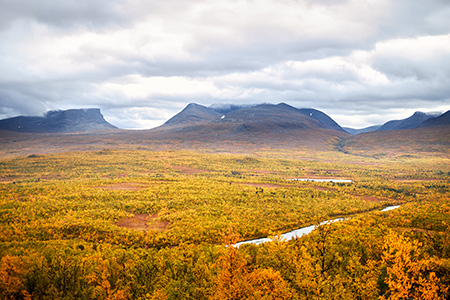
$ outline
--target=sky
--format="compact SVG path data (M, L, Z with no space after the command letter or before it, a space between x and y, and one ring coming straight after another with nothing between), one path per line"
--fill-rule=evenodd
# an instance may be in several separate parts
M192 102L207 106L217 103L250 104L284 102L298 108L314 108L325 112L342 126L360 128L410 116L416 111L439 112L450 110L450 1L444 0L163 0L0 0L0 119L22 115L42 115L49 110L80 108L100 108L107 121L121 128L152 128L160 125Z

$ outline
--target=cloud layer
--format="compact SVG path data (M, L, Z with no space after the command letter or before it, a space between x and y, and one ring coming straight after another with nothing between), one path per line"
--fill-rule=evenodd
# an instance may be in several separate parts
M450 6L446 0L415 1L397 0L332 0L310 1L306 0L216 1L74 0L64 1L0 0L0 107L0 119L21 114L38 115L48 110L84 107L99 107L108 121L122 128L150 128L161 124L191 101L207 105L215 103L238 103L285 102L298 107L313 107L324 111L344 126L362 127L408 116L416 110L429 111L442 111L450 109Z

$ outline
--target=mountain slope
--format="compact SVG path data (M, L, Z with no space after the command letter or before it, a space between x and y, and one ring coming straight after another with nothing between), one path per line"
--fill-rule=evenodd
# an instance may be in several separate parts
M330 117L326 114L318 110L314 109L303 108L298 110L305 115L309 116L314 119L318 121L326 127L326 128L340 131L345 132L345 130L336 122Z
M0 120L0 129L17 132L43 133L86 132L108 130L116 129L116 127L108 123L104 118L99 109L69 109L71 110L59 111L50 111L43 117L35 117L21 116Z

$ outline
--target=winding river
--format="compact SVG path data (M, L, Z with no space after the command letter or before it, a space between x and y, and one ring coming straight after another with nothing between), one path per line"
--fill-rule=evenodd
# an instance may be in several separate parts
M284 240L290 240L296 238L298 238L304 235L311 233L317 226L315 225L311 225L309 226L300 228L283 234L281 234L281 239ZM238 249L241 245L248 244L258 244L272 241L274 239L266 237L268 238L262 238L250 240L239 242L233 245L234 247L238 247ZM328 220L321 223L318 225L328 224L344 220L344 218L335 218L337 219ZM393 206L389 206L379 211L384 212L396 209L400 207L400 205L397 205Z

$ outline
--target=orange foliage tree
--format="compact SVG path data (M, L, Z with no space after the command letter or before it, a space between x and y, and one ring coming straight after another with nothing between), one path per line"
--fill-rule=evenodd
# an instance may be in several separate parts
M397 300L404 299L416 299L435 300L444 299L442 295L448 288L439 284L439 280L433 270L433 259L424 256L421 250L421 243L416 240L410 240L391 231L387 236L383 251L382 261L386 266L387 276L385 279L388 289L385 295L381 299Z

